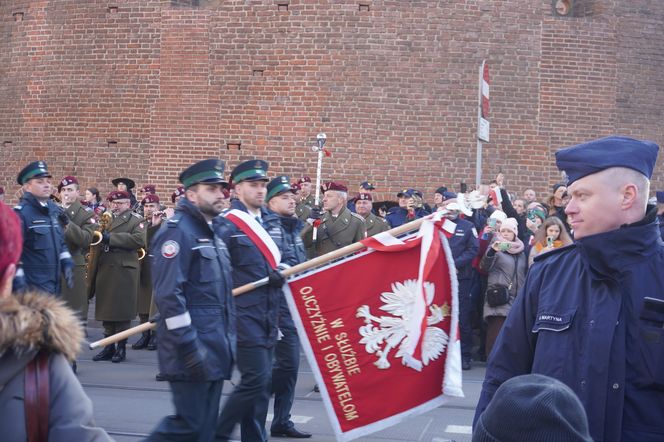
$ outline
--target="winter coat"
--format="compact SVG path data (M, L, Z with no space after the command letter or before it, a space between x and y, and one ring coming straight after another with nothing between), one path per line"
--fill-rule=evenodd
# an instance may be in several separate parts
M487 288L498 285L509 287L511 282L510 299L508 303L504 305L491 308L485 299L483 310L483 316L485 319L490 316L501 316L506 317L511 309L519 289L523 287L528 267L527 257L523 251L517 254L512 254L503 251L497 252L492 248L488 248L480 263L480 269L488 273L488 279ZM516 266L516 277L513 279L515 272L515 264Z
M39 350L49 352L49 398L48 442L95 441L110 441L111 439L103 429L95 427L92 404L72 370L68 360L73 360L79 351L83 336L83 331L75 314L56 298L31 292L0 300L0 426L3 442L22 442L27 441L25 407L25 368Z
M271 348L277 341L278 316L279 306L283 297L281 289L265 285L235 297L235 301L237 316L237 341L239 345ZM273 269L262 253L250 238L232 222L222 217L217 217L213 222L215 233L226 243L230 256L232 271L233 288L257 281L268 276ZM263 208L261 212L261 222L263 227L276 244L281 254L281 262L288 263L293 261L293 251L285 244L283 229L279 216ZM234 200L230 208L247 212L246 208L240 200Z
M472 262L478 252L479 244L477 232L473 223L461 218L457 218L454 222L456 226L454 234L448 240L450 248L456 268L458 280L467 280L472 278L473 274Z
M21 259L21 264L25 278L25 282L29 289L44 291L53 294L59 295L61 290L60 285L62 268L61 259L71 258L65 242L62 228L57 218L61 210L56 204L49 199L44 207L31 193L26 192L14 210L21 220L24 243Z
M426 216L432 212L426 210L424 207L416 209L414 212L414 218L410 219L408 217L409 212L406 208L398 207L392 207L388 212L385 218L391 229L397 227L406 223Z
M100 321L132 321L137 315L137 298L139 286L139 270L138 249L146 247L146 222L138 215L128 210L118 216L115 216L108 231L110 238L108 247L103 247L99 258L95 282L96 302L95 318Z
M157 330L159 367L162 374L170 381L214 381L230 378L234 359L236 333L234 304L231 292L231 271L228 252L224 243L217 237L200 212L191 202L184 198L178 202L175 215L163 224L152 241L152 284L160 317ZM203 370L190 370L200 364Z
M579 397L587 413L591 437L596 441L650 442L661 441L664 430L664 312L664 247L656 220L656 211L652 207L643 220L612 231L584 237L572 245L555 250L537 257L496 342L488 364L485 380L475 416L475 420L487 406L499 386L508 379L522 374L537 373L553 377L567 384Z
M61 296L66 302L68 306L78 313L83 320L87 320L88 304L86 285L86 263L85 256L89 251L96 225L94 221L94 211L88 207L83 205L76 200L73 204L64 210L70 221L64 231L64 238L75 265L74 270L74 285L72 289L68 288L64 280L61 283L62 291Z
M304 224L300 219L293 217L288 217L280 216L281 223L284 231L284 245L293 251L291 262L287 262L288 265L293 266L306 261L306 252L300 234ZM282 297L279 309L279 328L283 330L288 329L295 330L295 325L291 315L284 295L282 293Z

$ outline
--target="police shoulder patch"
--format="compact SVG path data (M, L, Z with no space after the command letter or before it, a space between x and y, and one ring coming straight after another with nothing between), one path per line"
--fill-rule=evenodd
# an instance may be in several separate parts
M168 259L173 258L179 253L180 247L179 243L173 240L169 240L164 242L161 248L161 253L163 257Z

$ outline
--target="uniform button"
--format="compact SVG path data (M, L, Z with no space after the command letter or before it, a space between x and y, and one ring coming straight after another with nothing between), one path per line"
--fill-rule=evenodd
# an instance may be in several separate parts
M591 327L594 326L595 322L594 320L591 320L589 323Z
M618 390L619 389L619 385L618 383L614 383L612 387L614 390Z

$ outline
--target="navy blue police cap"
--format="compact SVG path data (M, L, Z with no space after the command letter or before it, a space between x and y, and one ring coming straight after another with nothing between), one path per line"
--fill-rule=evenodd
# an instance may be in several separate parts
M435 192L433 193L437 193L443 195L444 195L445 192L448 192L448 188L446 186L442 186L438 188L437 188Z
M290 180L288 176L278 176L273 179L267 184L267 190L266 201L268 201L272 198L276 196L286 192L290 192L294 193L297 191L291 185Z
M664 191L657 191L656 193L656 197L657 203L664 203Z
M360 184L360 187L365 190L375 190L375 186L370 182L369 181L365 181Z
M556 152L556 163L558 168L566 173L568 180L568 185L579 179L612 167L622 167L634 169L650 179L656 162L659 146L651 141L645 141L619 136L610 136L562 149Z
M29 180L35 178L41 178L46 177L51 178L52 176L48 171L46 163L43 161L36 161L30 163L21 170L17 176L17 180L18 184L23 185Z
M235 167L231 173L231 181L236 184L245 181L269 181L269 178L267 177L268 163L262 160L253 159L241 163Z
M186 169L179 175L179 180L183 185L185 189L199 183L210 184L223 184L225 187L228 183L224 179L223 175L224 171L224 161L217 159L208 159L197 162Z

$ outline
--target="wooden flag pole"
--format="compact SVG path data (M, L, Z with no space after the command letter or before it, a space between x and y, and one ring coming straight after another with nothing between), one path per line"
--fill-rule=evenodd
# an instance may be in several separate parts
M281 273L285 278L314 268L328 263L332 261L366 248L361 242L357 242L283 270ZM153 322L147 322L89 344L89 348L93 349L112 344L139 333L154 329L157 324ZM424 220L429 218L433 215L415 220L389 230L383 233L396 237L414 230L418 229ZM237 296L248 292L267 284L268 277L262 279L236 288L232 290L232 295Z

